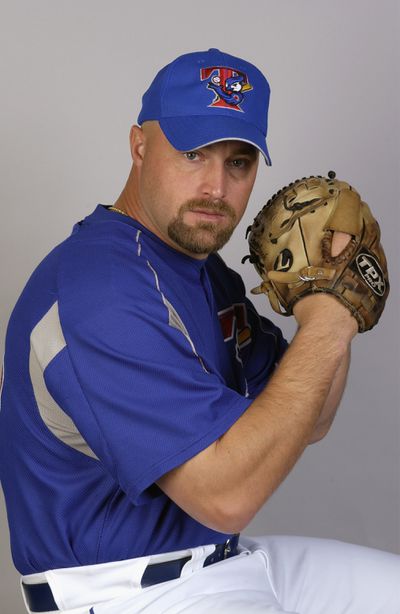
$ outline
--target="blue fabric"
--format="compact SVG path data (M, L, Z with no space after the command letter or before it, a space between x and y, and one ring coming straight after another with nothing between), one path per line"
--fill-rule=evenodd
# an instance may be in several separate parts
M16 567L24 575L49 569L107 562L226 541L228 537L199 524L174 504L155 484L162 475L196 455L223 434L240 417L267 381L286 346L280 331L267 320L260 318L245 297L241 277L229 270L218 255L198 261L173 250L132 219L100 207L74 227L72 235L50 253L33 273L11 315L6 339L5 372L0 419L0 476L7 504L13 557ZM46 388L59 407L69 416L97 458L93 458L73 448L50 431L40 416L29 373L30 333L56 303L65 344L48 363L43 374Z

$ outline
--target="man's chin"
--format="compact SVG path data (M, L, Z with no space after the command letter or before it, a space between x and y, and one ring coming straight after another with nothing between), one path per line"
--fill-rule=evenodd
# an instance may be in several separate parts
M176 233L173 231L169 233L170 238L178 245L187 252L199 255L207 256L209 254L219 251L228 241L232 234L233 230L231 229L224 231L215 232L215 225L207 223L200 228L192 229L180 233Z

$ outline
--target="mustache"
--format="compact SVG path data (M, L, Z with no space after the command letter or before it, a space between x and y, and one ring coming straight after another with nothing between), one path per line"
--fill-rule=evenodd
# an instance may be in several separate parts
M183 204L180 210L181 214L187 211L193 211L199 209L213 213L225 215L229 217L233 220L237 218L233 208L230 204L225 201L221 199L212 201L205 199L192 199Z

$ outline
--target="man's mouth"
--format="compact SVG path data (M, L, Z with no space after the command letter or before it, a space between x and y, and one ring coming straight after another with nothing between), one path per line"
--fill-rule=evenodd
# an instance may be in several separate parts
M206 221L216 221L221 220L226 218L226 214L216 211L214 211L206 209L195 209L189 212L192 213L196 215L196 217L200 218Z

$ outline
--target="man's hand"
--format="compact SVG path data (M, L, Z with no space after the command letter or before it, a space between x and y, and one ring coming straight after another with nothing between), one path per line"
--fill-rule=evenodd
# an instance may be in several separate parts
M326 294L317 294L315 295L309 295L299 300L294 307L293 311L299 327L308 326L315 327L322 331L330 332L332 335L339 336L343 339L345 343L349 343L358 331L358 325L356 320L346 308L333 296Z

